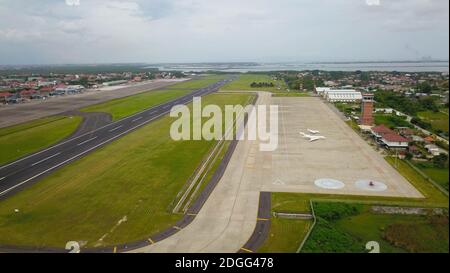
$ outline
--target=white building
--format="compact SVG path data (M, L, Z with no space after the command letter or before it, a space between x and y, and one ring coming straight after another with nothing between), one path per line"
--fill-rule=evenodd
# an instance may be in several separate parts
M433 144L428 144L430 145L425 145L425 147L429 153L433 155L434 156L439 156L441 154L446 154L448 153L444 150Z
M54 92L59 95L68 94L75 94L80 93L85 89L84 86L80 85L69 85L69 86L58 88L56 88Z
M331 88L327 87L316 87L316 92L317 94L322 95L323 93L331 90Z
M316 89L316 93L320 95L327 100L331 102L354 102L362 100L362 93L353 89L334 89L327 87L317 87Z
M390 108L376 108L375 111L377 113L392 114L394 111L394 109Z
M361 92L353 90L331 90L327 92L325 92L324 98L329 101L332 102L352 102L361 101L363 97L362 96Z

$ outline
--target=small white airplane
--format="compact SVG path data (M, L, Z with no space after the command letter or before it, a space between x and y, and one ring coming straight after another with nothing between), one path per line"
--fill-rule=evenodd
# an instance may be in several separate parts
M313 135L309 135L302 132L299 133L305 138L308 138L310 142L311 142L322 139L326 139L326 137L322 136Z
M321 132L317 130L307 129L308 132L313 134L317 134Z

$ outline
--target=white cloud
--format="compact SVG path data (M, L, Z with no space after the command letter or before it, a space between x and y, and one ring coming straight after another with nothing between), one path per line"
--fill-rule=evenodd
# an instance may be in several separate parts
M377 0L282 0L278 1L264 0L109 0L91 0L76 4L76 9L61 0L28 1L24 0L3 0L0 10L0 63L24 62L31 56L39 62L58 63L103 62L166 62L189 61L236 61L265 60L276 61L303 60L416 58L414 54L404 50L406 44L412 44L421 54L448 59L448 1L438 0L396 0L384 1L377 6Z
M366 4L369 6L380 6L381 4L380 0L366 0Z
M80 0L65 0L66 5L71 6L79 6L80 4Z

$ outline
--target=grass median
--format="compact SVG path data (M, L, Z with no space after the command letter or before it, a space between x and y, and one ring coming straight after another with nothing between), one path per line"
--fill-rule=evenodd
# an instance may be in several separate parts
M169 101L188 94L192 92L192 90L174 90L160 90L147 92L123 98L118 99L114 99L107 102L86 107L81 109L81 111L86 112L103 112L111 114L113 120L117 120L134 114L144 110Z
M19 158L38 151L58 142L72 134L81 122L83 118L76 116L72 117L62 116L52 116L13 126L0 129L0 165L13 161Z
M283 93L286 92L286 86L284 82L280 80L274 80L271 76L263 74L240 74L239 78L223 86L220 90L227 91L267 91L276 93L277 92ZM253 82L258 83L273 83L274 87L256 87L254 88L250 86Z
M205 76L192 80L183 82L173 85L164 88L169 90L172 89L187 89L194 90L206 87L217 82L226 78L226 75L208 75L210 76Z

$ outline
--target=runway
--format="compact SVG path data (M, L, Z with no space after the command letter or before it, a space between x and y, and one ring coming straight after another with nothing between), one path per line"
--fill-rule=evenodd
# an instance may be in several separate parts
M222 86L233 79L225 79L201 89L196 90L189 94L168 102L161 104L115 122L107 124L95 130L68 139L53 146L0 167L0 199L6 198L11 195L32 184L38 182L40 178L73 161L147 124L160 117L169 113L171 108L176 105L190 103L194 97L203 96L215 92Z
M63 114L68 111L73 111L88 106L100 103L141 93L152 90L156 90L170 86L180 82L182 80L155 80L127 86L115 86L107 88L103 88L98 91L90 90L80 94L53 97L46 100L33 100L29 102L11 105L4 105L0 104L0 128L11 126L37 119L53 115Z

